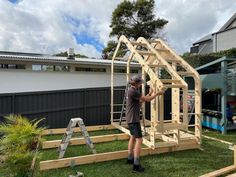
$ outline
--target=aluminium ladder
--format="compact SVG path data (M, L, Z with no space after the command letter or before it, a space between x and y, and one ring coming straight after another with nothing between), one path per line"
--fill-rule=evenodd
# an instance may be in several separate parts
M63 136L62 140L58 149L59 153L59 159L64 157L65 152L70 142L70 140L73 134L73 128L77 127L75 126L78 125L79 125L80 128L83 136L87 145L91 150L94 155L96 152L95 146L93 144L90 138L86 128L84 124L83 119L79 118L72 118L69 123L65 133Z

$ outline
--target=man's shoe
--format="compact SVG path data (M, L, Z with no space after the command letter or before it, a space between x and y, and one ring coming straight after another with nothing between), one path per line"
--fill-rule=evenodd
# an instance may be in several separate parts
M133 167L133 171L138 172L144 172L145 170L145 168L140 165L135 165L134 163Z
M134 159L127 159L126 164L133 164L134 163Z

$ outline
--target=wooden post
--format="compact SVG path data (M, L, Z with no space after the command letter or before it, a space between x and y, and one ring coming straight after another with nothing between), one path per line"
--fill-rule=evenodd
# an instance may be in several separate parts
M114 113L114 61L117 53L120 47L121 43L122 42L118 42L118 44L115 51L112 59L111 72L111 122L113 122L114 115L113 111Z
M172 120L175 122L180 122L180 113L179 115L180 109L180 95L179 93L180 89L178 88L171 88L172 100L171 113L172 111ZM176 71L176 63L174 63L176 62L172 63L172 66L175 71ZM172 79L176 79L173 77L172 75ZM172 85L174 84L173 82Z
M183 100L182 98L183 102L182 105L183 103L183 123L184 123L186 127L186 131L188 127L188 87L184 87L186 88L183 88Z
M236 165L236 145L234 145L234 165Z
M142 121L145 121L146 117L146 102L142 103L142 112L143 116L141 117L145 120ZM146 95L146 84L142 84L142 94L145 95ZM146 74L143 68L142 70L142 78L146 83Z
M202 129L201 120L202 113L201 109L202 111L201 96L201 82L199 82L199 79L201 78L197 78L195 77L197 76L193 77L194 78L195 86L195 136L198 142L199 143L201 144Z

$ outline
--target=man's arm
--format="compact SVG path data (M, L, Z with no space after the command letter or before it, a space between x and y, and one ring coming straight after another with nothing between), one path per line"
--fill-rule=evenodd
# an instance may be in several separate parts
M144 94L144 97L149 97L153 94L153 90L150 86L149 91L149 93L145 96ZM141 95L140 99L140 103L146 102L143 100L145 99L141 99L142 95Z
M156 96L164 94L164 91L160 91L162 92L154 93L153 92L150 96L149 94L145 96L146 95L142 95L140 98L141 103L142 102L146 101L144 102L149 102L155 98Z

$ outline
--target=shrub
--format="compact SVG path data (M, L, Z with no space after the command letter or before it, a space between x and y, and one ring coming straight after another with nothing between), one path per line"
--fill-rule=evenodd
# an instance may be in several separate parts
M30 121L26 118L19 115L11 115L6 117L6 121L0 125L0 131L3 135L0 140L0 153L5 157L2 165L4 170L9 176L20 177L26 177L30 176L30 169L32 161L34 156L38 156L36 149L38 143L41 143L40 135L43 129L44 128L38 128L38 124L43 119L36 121L37 120Z
M210 62L220 58L224 56L229 58L232 57L236 57L236 48L234 48L227 50L213 53L207 54L200 54L202 55L196 54L184 53L182 56L191 66L195 68Z

